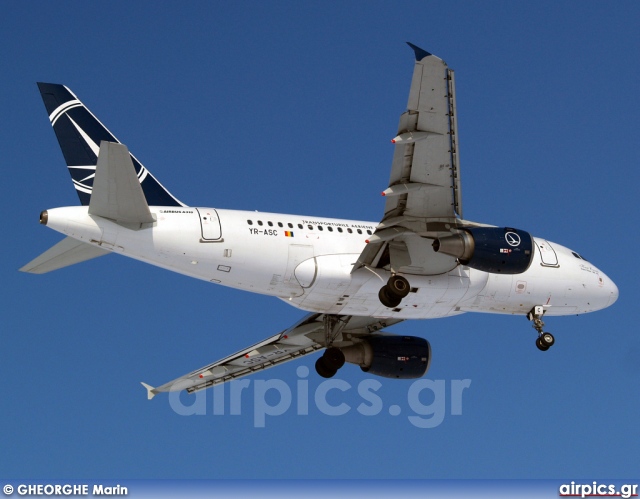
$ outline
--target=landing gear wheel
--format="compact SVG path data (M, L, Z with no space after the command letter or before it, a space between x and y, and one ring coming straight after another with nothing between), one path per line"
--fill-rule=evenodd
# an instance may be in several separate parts
M536 340L536 345L539 350L543 351L547 351L549 348L549 346L544 343L543 342L540 336Z
M324 360L324 356L320 356L316 361L315 366L316 371L321 377L326 378L331 378L337 373L337 369L335 370L331 369L326 365Z
M339 348L335 347L329 347L324 353L322 357L324 365L330 370L339 370L345 363L345 355Z
M405 297L410 293L411 287L408 280L402 276L396 275L392 275L387 284L388 292L401 298L401 299Z
M380 290L378 295L381 303L385 306L389 308L395 308L402 302L402 298L390 292L386 284Z
M544 332L540 337L540 342L546 346L551 347L555 342L554 336L550 333L548 332Z
M533 322L532 326L538 333L538 337L536 340L536 345L539 350L544 351L548 350L556 341L551 333L543 331L544 323L541 318L544 314L544 307L540 305L532 308L530 312L526 315L528 319Z

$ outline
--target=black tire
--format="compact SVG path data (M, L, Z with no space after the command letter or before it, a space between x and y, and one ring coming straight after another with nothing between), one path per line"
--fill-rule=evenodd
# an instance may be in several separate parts
M324 361L324 357L322 356L316 360L315 367L316 371L321 377L326 378L330 378L334 376L337 372L337 370L333 370L327 367Z
M536 345L539 350L543 351L547 351L549 348L550 347L543 343L541 337L538 337L536 340Z
M407 296L411 290L410 282L405 278L401 276L397 275L392 275L387 284L388 293L395 295L401 298L401 299Z
M552 334L548 332L544 332L540 337L541 343L547 346L547 347L551 347L555 342L555 338Z
M330 370L334 370L336 371L343 367L345 363L345 357L343 352L339 348L335 347L329 347L324 353L322 357L324 365Z
M389 308L395 308L399 305L402 300L402 298L389 292L386 285L380 289L379 294L379 299L381 303L385 306Z

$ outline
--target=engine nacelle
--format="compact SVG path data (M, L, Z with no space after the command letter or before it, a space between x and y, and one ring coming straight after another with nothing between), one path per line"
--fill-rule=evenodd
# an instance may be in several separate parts
M341 348L347 362L359 365L364 372L387 378L408 379L423 377L429 368L431 359L431 348L429 342L423 338L408 336L372 336L360 342L348 347Z
M477 227L479 228L466 228L456 234L439 239L433 242L433 247L436 252L441 252L458 258L461 263L475 269L491 273L516 274L525 272L529 267L533 258L533 238L528 232L511 228Z

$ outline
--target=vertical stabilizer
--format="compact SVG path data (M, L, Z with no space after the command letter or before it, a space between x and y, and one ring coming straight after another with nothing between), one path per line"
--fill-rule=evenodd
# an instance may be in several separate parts
M59 84L37 83L51 123L53 127L82 205L89 205L93 186L100 144L102 141L119 143L118 139L96 118L68 88ZM165 206L185 206L167 191L135 157L131 155L137 178L141 185L148 205Z

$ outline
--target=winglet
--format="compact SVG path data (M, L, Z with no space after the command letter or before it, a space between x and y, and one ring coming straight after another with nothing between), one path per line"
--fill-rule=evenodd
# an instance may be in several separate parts
M416 61L420 61L426 57L432 55L432 54L409 42L405 42L414 50Z
M143 382L141 382L142 386L147 390L147 394L148 400L151 400L156 395L155 388Z

